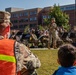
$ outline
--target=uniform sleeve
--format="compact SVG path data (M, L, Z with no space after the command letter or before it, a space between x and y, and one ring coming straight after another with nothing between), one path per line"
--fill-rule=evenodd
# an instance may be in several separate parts
M27 69L31 69L38 68L41 66L40 59L39 61L38 57L35 56L29 49L30 48L28 48L23 44L16 42L15 45L15 52L17 63L17 72L22 70L23 68Z

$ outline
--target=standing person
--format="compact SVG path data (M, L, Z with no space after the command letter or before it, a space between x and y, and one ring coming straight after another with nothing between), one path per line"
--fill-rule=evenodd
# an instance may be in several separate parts
M17 42L17 41L11 39L7 39L9 38L9 34L7 33L10 33L10 15L11 17L10 13L4 11L0 11L0 75L37 75L37 72L36 74L35 70L40 67L41 64L39 59L37 59L39 58L35 56L26 46L22 44Z
M59 69L55 71L53 75L76 75L76 47L74 47L74 46L70 44L66 44L66 45L61 46L59 50L58 51L58 63L62 66L60 67L59 68Z
M56 22L54 17L53 19L52 17L51 22L49 25L49 40L50 40L48 46L49 49L51 47L49 45L52 44L53 44L53 48L57 48L56 45L56 36L57 24L54 22ZM53 42L52 40L53 38Z

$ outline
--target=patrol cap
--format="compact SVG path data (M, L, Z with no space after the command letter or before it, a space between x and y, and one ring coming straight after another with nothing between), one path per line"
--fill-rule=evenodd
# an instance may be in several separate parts
M54 17L50 19L52 20L51 21L53 20L56 21Z
M55 20L54 16L52 19L51 17L51 20Z
M10 21L11 14L8 12L4 11L0 11L0 23L5 23L8 22L11 26L12 24Z

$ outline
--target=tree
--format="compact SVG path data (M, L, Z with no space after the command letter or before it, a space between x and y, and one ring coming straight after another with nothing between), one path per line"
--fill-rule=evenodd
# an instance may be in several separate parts
M28 26L30 25L26 26L24 30L24 34L25 34L29 33L30 27Z
M53 18L53 16L56 20L57 25L59 26L63 26L65 30L66 28L68 31L70 26L69 25L69 16L65 13L62 12L59 5L57 6L56 7L56 3L53 7L54 8L51 8L49 15L50 17L51 18L47 20L46 18L45 23L51 22L48 20L52 20L50 19Z

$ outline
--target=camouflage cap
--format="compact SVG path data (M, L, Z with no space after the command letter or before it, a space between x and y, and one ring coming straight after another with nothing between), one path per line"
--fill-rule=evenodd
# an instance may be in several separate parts
M53 16L51 19L52 22L52 19L55 23L56 21L56 20Z
M0 11L0 23L2 23L6 22L10 23L10 19L11 15L9 12L4 11Z
M52 16L51 20L55 20L54 16L53 18Z

